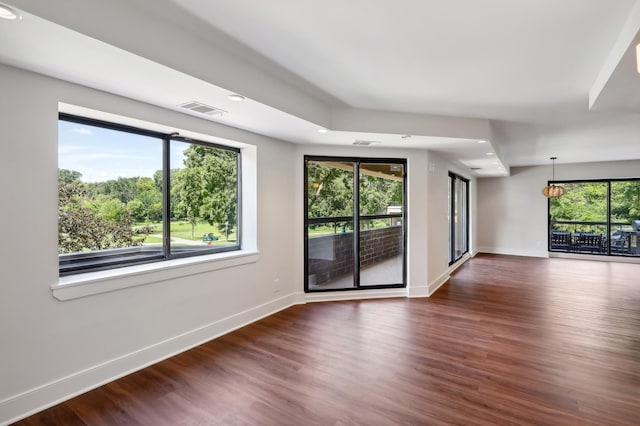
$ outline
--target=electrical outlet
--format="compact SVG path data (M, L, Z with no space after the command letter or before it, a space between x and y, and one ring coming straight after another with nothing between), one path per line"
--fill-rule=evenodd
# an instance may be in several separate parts
M274 278L273 281L273 289L274 293L280 292L279 291L279 278Z

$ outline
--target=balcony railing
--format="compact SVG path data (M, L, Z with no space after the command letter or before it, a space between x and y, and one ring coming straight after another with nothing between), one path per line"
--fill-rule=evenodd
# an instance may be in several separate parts
M609 255L640 256L640 230L631 227L629 222L611 222L611 235L607 234L608 223L604 222L586 221L554 221L551 225L549 240L549 251L583 253Z
M316 236L349 232L353 231L353 216L339 216L337 217L330 217L308 218L309 237L311 238ZM389 214L367 215L359 217L361 229L368 229L398 225L402 223L402 213L393 213Z

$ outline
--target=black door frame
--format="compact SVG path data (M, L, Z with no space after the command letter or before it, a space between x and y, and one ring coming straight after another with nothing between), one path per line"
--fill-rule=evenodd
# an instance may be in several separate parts
M304 293L317 292L342 291L362 290L386 288L406 288L407 260L407 214L406 210L407 172L407 159L389 158L351 157L321 156L304 155L304 195L303 199L304 229ZM353 251L353 265L354 287L338 289L309 289L308 238L309 219L308 214L308 161L326 161L348 163L353 163L354 167L353 175L354 201L354 208L352 217L347 219L353 220ZM401 164L404 170L403 179L402 221L403 253L402 283L360 286L360 202L359 198L360 174L360 164Z

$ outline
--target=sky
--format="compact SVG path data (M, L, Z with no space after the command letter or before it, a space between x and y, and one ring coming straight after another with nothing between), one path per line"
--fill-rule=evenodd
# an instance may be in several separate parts
M58 136L58 168L73 170L82 173L82 182L97 182L115 179L119 177L152 177L155 171L162 169L162 140L156 138L71 122L59 119ZM178 142L171 142L171 169L183 168L183 158L182 151L189 145Z

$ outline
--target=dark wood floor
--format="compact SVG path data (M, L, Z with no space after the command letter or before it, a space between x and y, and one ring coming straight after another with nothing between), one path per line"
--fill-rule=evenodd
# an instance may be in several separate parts
M291 308L194 349L61 404L22 421L21 425L56 424L77 425L394 425L398 424L417 425L640 425L640 265L560 259L542 259L479 255L460 268L451 281L429 299L395 299L309 304Z

